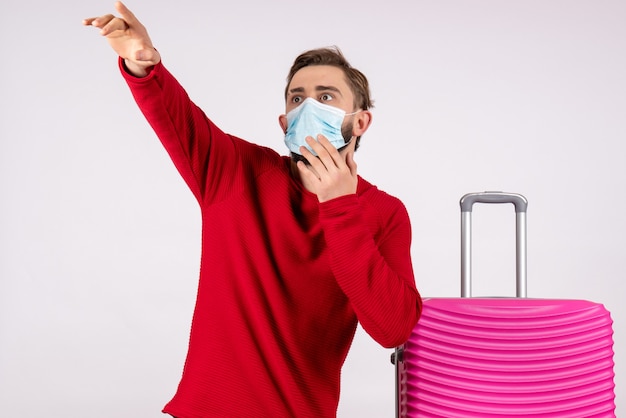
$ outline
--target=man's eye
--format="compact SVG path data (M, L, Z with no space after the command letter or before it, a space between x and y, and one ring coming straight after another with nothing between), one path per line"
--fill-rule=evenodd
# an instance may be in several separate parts
M292 98L292 103L296 103L296 104L301 102L302 100L302 98L298 96L296 96Z
M333 100L333 96L329 94L324 94L320 96L320 101L324 102Z

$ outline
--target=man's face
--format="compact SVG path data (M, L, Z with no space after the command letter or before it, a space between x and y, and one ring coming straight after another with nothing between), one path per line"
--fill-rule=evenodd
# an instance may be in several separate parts
M312 98L324 104L336 107L341 109L348 113L354 112L354 96L345 78L343 71L339 67L324 65L312 65L303 68L296 72L291 81L287 90L286 105L286 114L298 106L308 98ZM353 118L348 116L342 126L342 134L348 141L353 135L352 123ZM281 125L285 132L287 126L285 118L281 117Z

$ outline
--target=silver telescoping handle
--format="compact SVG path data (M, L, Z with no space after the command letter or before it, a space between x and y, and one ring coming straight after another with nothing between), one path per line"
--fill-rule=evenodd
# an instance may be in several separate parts
M501 192L482 192L478 193L470 193L463 196L460 201L461 211L461 297L472 297L471 285L472 283L471 254L472 234L471 219L472 208L474 203L511 203L515 205L516 219L516 296L520 298L527 298L527 238L526 215L528 202L526 198L520 194Z

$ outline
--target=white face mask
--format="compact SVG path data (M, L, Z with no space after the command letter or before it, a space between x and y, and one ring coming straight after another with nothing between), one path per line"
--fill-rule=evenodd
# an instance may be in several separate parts
M345 116L353 115L361 111L348 114L344 111L336 107L324 104L312 98L306 98L304 102L291 111L287 113L287 130L285 136L285 143L291 152L296 154L300 154L300 146L305 146L315 155L317 154L306 143L305 138L308 136L315 138L320 134L326 137L337 150L346 145L346 141L342 134L342 126Z

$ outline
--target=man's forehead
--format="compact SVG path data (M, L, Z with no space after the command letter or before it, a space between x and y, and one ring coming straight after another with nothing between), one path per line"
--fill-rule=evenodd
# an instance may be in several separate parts
M348 89L348 85L346 81L344 72L339 67L324 65L310 65L312 66L303 67L294 74L289 86L289 91L294 90L309 89L314 88L319 90L322 87L329 87L343 92Z

